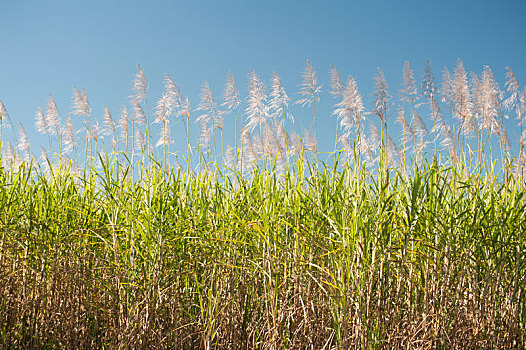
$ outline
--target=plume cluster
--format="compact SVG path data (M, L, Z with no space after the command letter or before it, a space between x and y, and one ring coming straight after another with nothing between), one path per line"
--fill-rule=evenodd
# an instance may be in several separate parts
M512 166L514 174L523 174L526 156L525 101L525 91L510 68L506 68L504 89L501 89L490 68L484 66L481 73L467 72L462 61L458 60L452 74L445 66L440 84L436 80L429 62L425 64L420 83L408 62L404 62L399 102L392 98L384 72L378 68L374 81L373 104L368 108L352 75L343 80L335 66L330 66L328 75L331 95L335 98L332 114L336 117L335 153L343 151L344 165L353 166L363 161L370 170L381 164L383 154L387 165L400 167L407 174L427 160L436 160L440 152L444 151L446 161L455 166L460 159L471 164L486 163L494 158L493 137L500 145L500 164L503 169ZM295 104L307 107L320 101L321 85L311 62L307 61L296 98L289 95L279 74L273 72L267 84L253 69L248 74L247 96L243 99L233 74L228 72L221 102L216 100L208 82L202 84L199 102L193 109L188 97L183 97L179 88L169 74L164 77L164 89L151 111L159 135L153 144L163 149L163 162L177 164L177 154L170 149L176 141L173 136L178 124L184 123L189 155L197 148L207 156L212 147L215 161L233 165L235 169L265 167L275 164L277 169L283 169L291 157L308 157L311 152L317 157L318 147L315 121L314 128L295 131L293 113ZM150 137L147 100L148 86L143 69L138 65L128 103L122 106L118 120L114 119L108 106L104 107L101 121L92 120L92 111L86 90L74 87L72 107L63 124L55 98L50 94L44 108L38 107L35 116L36 131L49 137L49 147L46 160L53 161L67 159L74 163L87 162L87 158L95 159L102 142L107 142L113 152L132 158L148 150ZM29 140L22 125L16 147L12 148L14 155L6 142L3 152L10 159L17 160L16 152L23 152L23 161L35 158L25 144ZM233 115L236 125L234 133L235 147L223 145L225 116ZM510 137L503 122L514 115L521 132ZM5 105L0 102L0 117L5 128L10 124ZM85 153L83 158L77 137L78 133L85 133ZM189 121L193 112L198 130L193 139ZM397 114L394 124L388 119L394 104ZM83 116L83 127L69 116ZM238 114L242 121L239 135L237 125ZM448 115L443 114L444 104L452 112ZM198 160L210 161L210 157L206 156ZM220 141L221 152L215 151ZM197 166L194 162L188 162L189 167ZM392 137L393 132L398 132L400 136ZM513 149L518 149L518 154L514 156ZM368 117L375 115L378 119Z

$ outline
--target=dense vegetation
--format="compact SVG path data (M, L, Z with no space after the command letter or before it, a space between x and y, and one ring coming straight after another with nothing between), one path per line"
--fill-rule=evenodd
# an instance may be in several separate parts
M62 128L53 100L37 114L37 127L60 149L48 152L39 165L22 139L3 155L0 176L0 342L3 348L237 348L242 349L321 348L520 348L526 346L526 305L525 301L526 220L523 139L521 135L518 156L513 157L502 119L505 109L514 111L523 126L524 94L507 82L509 97L506 101L486 67L476 95L476 83L468 84L460 62L450 83L451 122L441 114L437 90L428 65L420 91L407 64L404 70L404 100L412 116L407 122L401 113L402 139L393 142L386 129L390 103L382 73L378 77L374 113L382 124L377 136L364 130L365 112L353 78L342 85L334 68L331 77L334 96L341 98L335 110L340 123L332 162L320 160L315 133L301 137L290 134L286 125L288 98L273 76L272 99L267 102L263 82L252 72L240 146L221 152L215 150L222 142L222 116L206 83L198 110L201 131L199 146L192 145L189 129L190 109L171 80L154 111L162 127L157 149L164 151L155 158L145 99L147 86L141 68L134 83L133 117L123 113L119 136L109 110L105 116L106 135L112 140L111 149L102 153L86 94L75 89L75 113L85 116L86 147L79 153L71 120ZM188 143L185 163L181 165L170 150L169 121L172 115L183 119ZM308 63L300 103L316 105L319 92L315 72ZM239 114L240 99L230 74L225 107ZM417 111L430 111L434 128L429 132ZM4 106L0 120L7 120Z

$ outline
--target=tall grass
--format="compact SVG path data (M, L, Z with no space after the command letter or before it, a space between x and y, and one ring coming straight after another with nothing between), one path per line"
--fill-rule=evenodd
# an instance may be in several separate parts
M265 85L254 72L250 77L249 105L240 136L243 144L211 159L211 141L226 112L219 110L207 83L203 88L203 100L198 108L201 131L199 147L192 146L189 125L185 124L189 151L181 164L171 151L167 126L174 116L190 122L190 107L171 78L154 114L161 125L163 157L153 158L152 128L146 128L144 144L134 145L147 105L144 72L139 68L137 92L132 96L133 119L112 128L111 113L105 113L106 136L113 135L111 149L98 143L86 93L79 92L75 104L88 132L83 159L67 154L64 146L38 164L29 155L22 161L15 150L4 153L0 175L0 339L3 348L201 348L238 349L314 348L318 349L378 348L525 348L526 190L522 174L523 146L512 164L511 150L505 147L503 125L495 105L495 82L485 70L484 104L469 97L471 111L462 110L454 98L450 101L457 128L450 128L436 98L438 91L427 73L422 97L410 86L403 89L411 109L411 121L399 118L406 136L400 146L388 133L386 125L392 102L382 72L378 73L375 112L381 119L381 132L365 133L365 111L354 78L342 84L337 73L331 74L337 105L339 149L332 150L333 164L318 157L316 135L295 136L286 126L289 100L278 77L273 77L272 107L268 106ZM226 106L237 116L241 107L233 76L229 75ZM78 154L81 144L72 144L63 128L54 133L41 121L42 131ZM506 100L521 121L524 97L516 83L516 101ZM431 111L434 128L426 133L418 109ZM493 158L491 136L498 135L501 157ZM477 120L476 140L471 140L467 117ZM314 78L310 95L301 93L317 103L318 86ZM463 91L462 74L458 73L458 91ZM432 158L425 155L428 142L432 147ZM57 117L50 102L47 115ZM405 66L406 85L413 83ZM489 143L470 146L489 137ZM309 62L306 72L316 76Z

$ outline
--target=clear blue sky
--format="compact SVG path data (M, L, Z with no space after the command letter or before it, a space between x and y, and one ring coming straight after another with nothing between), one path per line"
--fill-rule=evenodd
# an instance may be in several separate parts
M231 1L175 0L169 1L75 1L3 1L0 7L0 99L6 105L14 125L23 122L34 144L45 144L45 138L37 134L34 127L34 116L38 105L44 106L49 93L56 98L62 119L70 112L73 85L87 90L95 117L101 117L106 103L117 118L120 106L128 101L132 78L138 63L142 65L150 85L149 99L154 102L161 93L163 74L170 74L195 106L198 102L199 87L207 79L218 100L222 94L227 70L233 71L245 97L248 71L253 68L263 79L269 79L273 71L279 73L289 95L295 99L306 60L310 58L324 87L320 105L318 131L321 150L332 150L336 119L330 115L335 100L328 94L328 72L330 64L334 64L342 76L351 74L355 77L368 108L372 107L373 78L378 66L384 71L392 94L397 95L401 82L401 71L404 61L409 60L417 78L421 78L425 61L430 59L437 79L444 65L453 70L458 58L462 59L468 71L481 72L484 65L490 66L499 82L503 86L506 65L512 67L522 86L526 80L526 0L476 1L375 0ZM311 111L297 107L294 112L299 124L310 128ZM177 149L184 151L184 135L181 124L180 135L173 129ZM508 124L511 137L517 137L515 122ZM227 143L234 143L227 133Z

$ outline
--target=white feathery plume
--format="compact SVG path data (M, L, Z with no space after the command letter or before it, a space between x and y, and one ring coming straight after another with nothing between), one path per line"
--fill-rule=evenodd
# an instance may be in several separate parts
M19 150L24 152L24 161L29 164L30 156L30 145L25 128L24 127L20 122L19 125L19 139L18 148Z
M144 134L138 129L136 129L135 134L135 149L138 150L143 150L145 146L144 143L145 143Z
M310 134L307 130L304 130L303 136L304 150L316 152L317 150L317 142L315 136Z
M434 121L434 125L432 131L437 139L441 135L441 141L440 143L442 147L446 148L450 157L453 158L455 151L455 146L452 133L450 128L445 122L439 106L436 100L432 98L434 113L433 117Z
M8 113L4 104L0 99L0 119L4 119L3 118L8 116Z
M200 137L199 142L199 146L204 149L208 149L210 143L211 137L211 128L204 122L206 121L202 121L199 123Z
M226 107L230 112L238 108L241 102L240 95L235 81L234 76L231 72L227 72L227 80L224 93L224 101L222 106Z
M413 70L411 69L408 61L405 61L403 71L403 76L402 74L403 81L402 88L400 92L401 94L401 98L402 102L409 103L415 102L418 92L416 85L416 82L414 76Z
M116 134L116 126L111 113L108 106L105 106L104 108L103 127L102 134L107 136Z
M234 119L235 125L234 135L235 139L236 149L238 148L238 109L241 102L240 94L237 88L236 82L233 74L229 71L227 74L225 89L223 94L224 102L220 105L228 109L222 113L225 114L229 114L235 111ZM223 127L221 124L221 132ZM222 124L222 118L221 121Z
M513 106L518 102L520 91L519 93L520 86L516 77L513 71L510 67L506 67L507 72L506 73L506 80L505 84L506 90L510 93L510 97L505 100L508 101L504 104L508 106L510 105Z
M363 120L362 112L364 109L361 95L359 93L357 84L353 77L349 76L345 87L340 96L343 99L335 105L336 108L332 114L336 115L342 129L343 129L343 133L340 137L341 141L348 142L344 139L348 139L352 131L352 128L356 126L358 131L360 127L361 120Z
M114 119L113 118L109 109L110 108L106 106L104 110L103 126L102 133L104 135L111 136L112 144L112 149L115 151L118 145L118 139L117 130Z
M332 65L331 66L329 75L330 77L330 85L332 89L329 93L336 97L340 97L341 98L343 96L344 86L341 81L340 75L339 74L336 68Z
M44 147L40 147L41 151L40 161L42 162L41 165L44 169L44 170L47 174L50 170L50 164L52 161L49 157L47 152L45 148Z
M403 151L405 151L410 148L409 147L409 142L413 139L414 135L414 131L406 120L405 118L404 109L400 108L396 121L402 125L402 141Z
M180 90L177 86L173 79L167 74L165 76L165 91L162 97L158 102L156 118L166 119L166 123L169 123L168 119L171 115L174 118L185 115L189 117L189 106L188 97L184 101L181 95ZM167 126L163 125L163 128L169 128L168 124ZM164 136L166 136L166 132L164 132ZM165 139L163 143L166 141ZM168 132L169 135L169 129Z
M63 151L66 155L67 154L73 150L76 147L77 143L75 139L75 132L73 123L71 118L69 115L66 117L66 121L65 128L63 134L63 140L64 146Z
M249 88L247 100L248 101L248 105L246 109L247 116L247 120L246 127L251 131L257 126L261 126L266 120L268 116L268 108L266 104L267 95L266 97L265 87L263 83L254 71L251 70L249 77Z
M394 141L389 134L386 134L387 138L387 161L388 165L396 165L396 160L399 159L399 150Z
M225 164L228 169L235 169L239 166L239 162L236 156L235 152L235 148L228 146L225 155Z
M430 99L434 97L436 92L436 85L435 78L432 72L431 66L429 61L426 61L426 64L424 70L424 75L422 79L421 89L422 93L422 95Z
M19 167L21 166L22 160L20 156L16 150L13 147L10 141L8 140L7 139L5 147L3 149L3 160L16 172L17 172Z
M263 132L262 139L264 140L263 145L263 156L268 157L268 156L273 157L277 152L275 145L277 143L269 123L265 121L265 124L262 130Z
M86 115L91 115L91 108L89 103L88 94L87 96L87 92L83 87L82 92L82 96L84 103Z
M73 110L72 114L75 115L84 115L88 119L91 114L91 109L88 98L86 90L79 91L75 86L73 89Z
M172 109L176 109L180 108L181 98L180 90L179 89L173 79L167 74L166 74L164 79L165 85L164 84L165 92L167 95L168 100L167 105L172 107Z
M166 106L171 115L175 118L182 116L189 118L190 114L190 103L188 97L183 97L179 89L173 80L169 75L165 75L165 92L167 95L167 99Z
M165 92L171 96L175 101L180 100L181 95L179 89L174 81L169 74L165 74L164 83Z
M469 114L464 120L463 125L463 133L465 136L469 136L473 133L478 131L478 125L475 118L473 114Z
M157 141L156 146L157 147L165 146L169 146L171 142L170 139L170 135L169 120L166 119L162 124L159 140Z
M440 106L439 105L437 100L432 98L431 102L433 113L431 116L434 125L431 130L431 132L437 134L438 132L437 125L443 122L443 117Z
M469 133L477 131L476 129L476 125L473 120L472 109L472 104L470 96L469 83L468 85L467 76L462 61L459 59L456 67L454 73L452 85L453 87L452 95L456 118L460 121L462 131L465 135L469 135Z
M428 135L430 133L429 132L425 124L425 123L417 112L415 112L414 115L414 128L415 133L421 137L424 137Z
M364 158L365 165L370 168L374 165L374 155L368 141L367 141L366 137L361 137L358 141L358 145L360 152L360 153ZM363 130L361 133L364 134Z
M342 157L342 161L350 163L352 159L351 152L352 147L351 142L349 137L344 137L344 135L340 135L338 141L346 152L344 152Z
M156 143L156 147L164 146L165 147L170 145L170 134L169 121L168 117L173 113L175 106L175 100L171 97L169 92L165 91L159 99L155 108L155 112L156 118L154 123L162 123L160 135L158 142Z
M374 113L379 116L381 120L385 122L387 111L391 101L391 97L388 92L388 86L383 72L379 67L377 70L377 74L374 79L375 81L375 91L374 95L375 99L375 104Z
M509 155L509 154L511 150L511 143L507 132L504 125L501 123L500 127L497 131L497 133L501 140L504 153L505 154Z
M131 103L132 103L132 107L134 112L132 117L131 118L133 123L140 124L146 124L146 119L144 111L142 107L138 101L136 100L132 100Z
M252 135L252 139L254 146L254 148L259 157L261 157L264 155L264 151L263 138L261 134L257 133L256 133Z
M414 130L415 134L419 136L418 142L416 142L414 151L417 153L414 156L418 163L422 161L423 153L425 146L428 143L424 141L424 137L426 137L429 133L424 121L416 111L413 115L414 117Z
M217 105L213 96L211 90L207 81L204 81L201 87L200 102L197 107L196 111L203 111L196 119L196 123L208 125L216 118Z
M8 127L10 124L10 120L9 115L5 106L3 102L0 99L0 120L2 123L2 125Z
M440 124L442 138L441 145L445 148L446 148L449 154L450 158L453 158L455 153L455 146L450 126L443 122Z
M293 155L297 155L302 153L304 149L304 144L303 140L297 133L293 132L291 136L292 149L292 153Z
M120 118L118 124L118 126L120 130L120 134L121 140L122 140L127 144L129 137L128 116L128 112L127 107L123 105L121 109Z
M287 150L287 146L290 144L291 140L289 135L285 127L284 122L283 120L282 120L278 122L276 134L279 142L280 148L286 152Z
M20 168L21 167L24 160L23 159L21 155L16 151L15 151L13 167L15 172L18 172Z
M134 76L133 85L133 92L130 98L140 104L142 102L146 100L146 95L148 88L148 86L144 72L141 66L138 63L137 68L137 72Z
M254 143L251 136L250 131L249 129L245 127L242 132L242 137L244 156L249 168L253 167L258 158L258 152Z
M472 97L473 109L474 116L478 123L482 130L483 121L482 120L484 114L483 93L482 83L477 75L473 71L471 74Z
M97 121L96 121L90 131L90 137L97 143L101 133L100 130L99 122Z
M303 77L303 82L300 86L299 94L305 97L297 101L296 100L296 104L300 104L302 107L309 106L313 103L315 103L320 100L318 96L321 91L322 86L318 84L317 78L317 74L308 59L306 66L302 75Z
M159 99L156 105L155 110L155 114L157 118L154 122L161 122L166 119L166 120L175 113L179 115L179 111L181 104L181 97L180 92L175 83L169 75L165 75L165 90Z
M7 139L5 147L3 149L3 156L2 154L3 159L9 163L9 162L14 163L15 158L16 156L15 151L10 141L8 140Z
M441 96L442 96L441 101L445 103L451 103L454 101L453 92L454 90L452 78L450 73L447 67L446 66L443 70L442 81L441 92L440 90Z
M90 142L92 133L91 128L86 128L85 130L84 137L86 144L89 142ZM78 131L81 132L82 132L82 128L81 130ZM86 151L87 153L87 149L86 147Z
M266 143L267 147L266 152L272 159L276 161L277 170L281 170L285 164L286 154L286 148L278 134L279 125L284 121L274 121L276 122L272 125L268 123L265 123L265 135Z
M188 97L187 96L183 98L182 98L180 103L178 115L183 115L187 117L191 116L190 115L190 102Z
M422 163L424 159L424 149L427 142L425 142L423 138L419 138L418 142L417 142L414 156L416 160L417 164L422 164Z
M60 131L60 122L59 117L58 108L55 101L53 96L49 95L47 102L46 115L45 114L46 125L48 126L48 130L49 134L53 135L57 135Z
M209 146L214 127L222 127L222 117L220 112L218 111L216 102L211 90L207 81L204 81L201 88L200 101L195 111L202 111L202 114L197 117L195 122L199 124L200 132L200 146L206 150Z
M371 150L374 152L378 151L379 147L380 141L381 136L375 124L371 122L370 125L370 140L369 145L371 146Z
M115 134L113 138L112 136L112 148L114 151L118 148L119 142L119 140L116 134Z
M276 118L288 116L294 124L294 119L292 115L288 111L288 106L290 99L286 93L279 76L277 73L273 73L271 78L272 90L270 94L270 98L269 105L272 115Z
M501 93L499 88L493 76L491 69L487 66L485 66L482 74L481 85L480 99L482 115L482 123L481 128L488 130L492 133L497 133L499 126L497 119L500 106L500 102L499 98Z
M214 119L214 123L213 127L216 128L220 129L222 132L223 128L223 117L225 113L225 111L217 110L216 113L216 118Z
M350 137L354 123L356 118L353 116L355 103L354 98L355 94L354 90L358 92L354 85L356 85L353 78L349 76L347 80L346 86L344 86L337 70L332 64L329 72L331 89L330 93L337 98L341 98L341 101L335 105L335 109L332 114L337 116L339 127L343 129L343 133L338 138L338 128L336 132L337 140L346 151L343 155L344 159L343 161L350 162L350 151L352 147L351 144ZM361 149L361 136L358 140L360 151ZM360 95L358 94L360 101L359 103L362 104ZM358 125L357 130L361 127Z
M164 123L167 119L169 115L173 112L173 106L170 100L170 95L166 92L161 95L161 96L157 102L155 107L154 110L154 116L155 114L156 118L153 123Z
M223 130L223 119L226 112L218 109L216 105L215 115L213 119L213 128L217 128L221 130L221 133Z
M403 109L401 108L400 107L399 112L396 121L401 124L403 129L402 131L403 135L412 137L414 133L411 127L405 118L405 113Z
M47 134L48 132L48 127L44 113L41 107L39 106L36 113L35 120L35 126L38 132L43 134Z
M516 119L519 120L519 127L523 122L523 118L522 113L523 113L520 88L518 81L511 68L510 67L506 67L507 72L505 86L507 91L510 95L503 103L504 107L508 110L514 110L516 114Z
M446 125L439 105L437 101L433 98L431 100L433 112L432 117L433 122L433 126L430 132L434 134L433 141L438 140L440 136L442 136L441 145L446 148L450 156L454 154L454 141L449 126Z
M349 151L352 147L351 146L350 138L352 131L352 126L353 126L351 118L344 118L340 119L340 127L343 128L343 132L339 135L338 140L338 142L342 145L344 149Z

